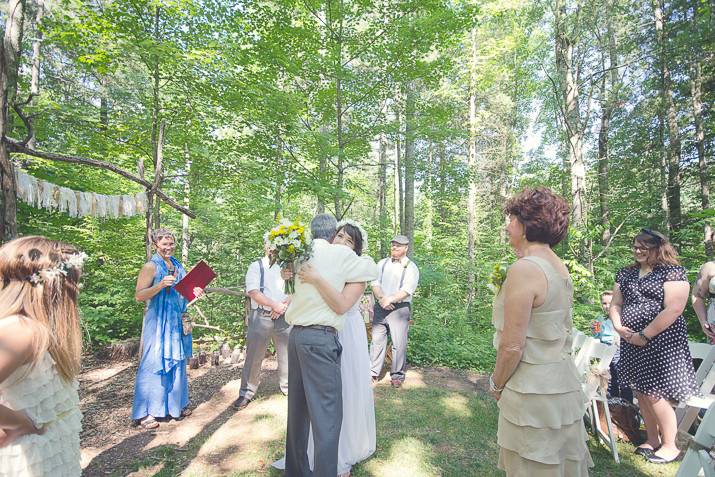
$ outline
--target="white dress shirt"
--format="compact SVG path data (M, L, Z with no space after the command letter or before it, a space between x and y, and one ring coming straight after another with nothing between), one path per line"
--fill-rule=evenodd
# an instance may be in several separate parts
M264 286L262 293L267 297L278 302L282 302L287 296L284 292L284 281L280 275L281 268L276 264L270 267L268 257L264 257L260 259L263 264L264 272ZM250 263L246 276L245 285L246 283L246 293L256 290L260 291L260 271L259 260ZM251 308L255 309L260 306L251 298Z
M332 287L341 292L346 283L355 282L367 282L377 278L377 268L373 259L368 256L357 256L352 249L344 245L331 244L321 239L314 239L312 243L313 254L308 262ZM325 302L314 285L303 283L296 275L295 282L295 291L286 314L286 320L289 324L305 326L316 325L330 326L339 330L343 329L344 317L335 313Z
M380 286L385 296L392 295L398 291L404 291L409 295L400 302L411 302L419 281L419 271L415 263L405 256L399 261L394 263L390 257L379 261L377 265L378 269L378 278L372 282L372 286ZM400 288L400 282L404 271L404 278Z

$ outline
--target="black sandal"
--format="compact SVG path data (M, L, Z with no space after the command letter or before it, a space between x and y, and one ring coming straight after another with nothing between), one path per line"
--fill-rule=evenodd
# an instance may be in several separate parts
M679 461L683 459L683 453L681 452L673 458L667 461L665 458L653 454L645 458L647 461L654 464L666 464Z
M646 447L644 447L638 446L634 451L635 454L640 455L648 459L659 449L660 449L660 446L654 449Z

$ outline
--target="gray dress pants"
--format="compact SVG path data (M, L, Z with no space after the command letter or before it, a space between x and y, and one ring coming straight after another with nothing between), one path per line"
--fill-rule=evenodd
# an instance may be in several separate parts
M269 339L272 338L275 346L278 363L280 390L286 395L288 391L288 343L290 328L282 316L273 321L269 315L264 315L261 309L256 309L251 311L248 322L247 343L246 357L241 378L240 396L252 400L260 383L260 376L261 368L268 344Z
M392 343L393 349L391 371L391 379L395 380L404 381L406 369L406 355L409 327L409 321L411 317L411 310L408 306L395 309L382 319L376 311L372 326L370 355L371 359L371 373L373 377L378 377L382 369L386 352L388 340L388 330ZM379 303L374 306L379 307Z
M288 416L286 446L286 477L337 477L338 448L342 419L341 345L335 332L308 327L293 326L289 341L289 377ZM314 471L310 471L307 451L309 432L311 425L314 439Z

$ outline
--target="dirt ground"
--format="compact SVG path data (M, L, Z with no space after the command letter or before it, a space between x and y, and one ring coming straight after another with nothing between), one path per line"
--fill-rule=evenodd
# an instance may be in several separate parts
M231 458L240 451L244 456L252 449L267 445L280 445L280 436L284 431L280 424L285 422L286 400L279 392L275 358L264 360L261 385L253 404L239 414L230 406L239 394L242 364L213 366L208 365L189 371L191 406L194 414L184 419L161 422L159 429L147 430L134 426L130 418L137 361L111 361L86 358L80 378L81 407L84 417L81 437L83 477L115 475L136 477L161 473L165 460L156 456L159 451L173 453L171 459L177 465L169 470L169 475L185 472L192 474L208 466L223 473L242 472L242 460ZM475 373L464 373L444 368L429 368L408 371L406 387L421 387L427 383L461 391L487 388L486 378ZM384 379L380 385L389 387L389 379ZM134 472L140 463L142 468L141 472ZM255 425L264 420L266 425ZM157 461L153 469L151 461Z

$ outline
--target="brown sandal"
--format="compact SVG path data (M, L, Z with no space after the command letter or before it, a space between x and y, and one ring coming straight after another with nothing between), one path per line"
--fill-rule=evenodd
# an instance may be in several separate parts
M183 417L187 417L191 415L193 411L187 407L183 409L180 415L183 419Z
M139 424L143 429L148 429L146 430L153 429L159 427L159 424L153 416L148 416L141 420Z

